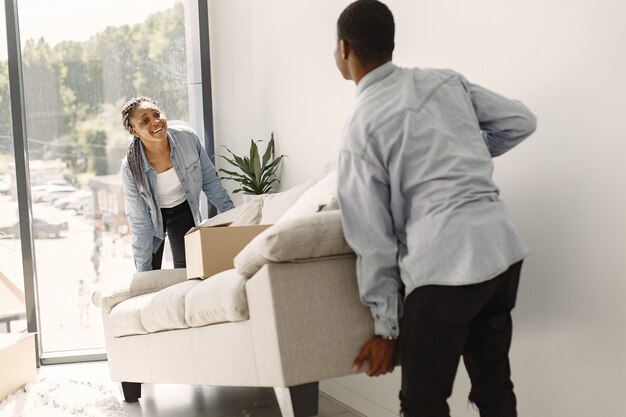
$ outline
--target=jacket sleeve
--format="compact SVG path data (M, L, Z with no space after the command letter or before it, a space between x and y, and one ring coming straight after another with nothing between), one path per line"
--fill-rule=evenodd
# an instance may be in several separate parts
M132 246L135 264L138 272L147 271L152 270L153 228L149 208L137 190L128 166L123 163L121 173L126 206L126 215L131 233L132 239Z
M342 221L346 240L357 255L357 279L362 302L370 308L374 319L375 334L382 336L399 336L399 317L402 311L403 289L398 264L398 242L394 232L392 218L389 207L390 199L390 190L388 176L385 171L375 164L348 151L342 151L339 158L338 169L338 195L342 212Z
M202 189L209 200L220 212L224 212L235 207L228 194L221 184L221 180L218 175L215 167L209 158L205 149L201 146L199 138L195 135L196 141L196 145L200 159L202 174Z
M531 135L536 129L536 118L523 103L512 100L479 86L463 80L469 92L474 109L486 144L492 157L502 155Z

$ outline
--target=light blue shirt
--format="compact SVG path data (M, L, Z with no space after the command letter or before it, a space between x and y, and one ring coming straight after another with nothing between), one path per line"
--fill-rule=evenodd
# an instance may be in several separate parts
M193 215L195 224L198 225L202 220L199 208L200 192L203 191L211 203L221 212L228 210L234 207L230 198L222 186L221 181L205 150L201 146L198 136L192 129L185 127L168 127L168 138L171 149L171 161L181 183ZM157 172L149 163L145 154L143 143L140 148L143 170L147 188L140 187L139 194L136 189L126 157L122 163L121 171L126 204L126 213L132 236L132 245L136 267L139 272L151 270L152 254L157 251L165 237L162 215L156 200L156 190Z
M457 286L480 283L495 277L528 255L528 250L519 236L499 196L499 190L492 181L493 165L492 158L509 150L531 134L536 128L536 119L524 105L472 84L459 74L449 70L400 68L389 62L368 73L358 84L355 109L344 130L338 165L338 191L346 239L357 255L357 275L362 301L372 309L376 335L399 336L398 320L402 315L403 297L419 287L432 284Z

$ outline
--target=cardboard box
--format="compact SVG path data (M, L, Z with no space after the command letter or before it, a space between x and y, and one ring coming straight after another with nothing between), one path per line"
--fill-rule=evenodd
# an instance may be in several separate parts
M36 377L35 341L34 334L24 333L2 333L0 336L0 368L2 376L0 378L0 400L14 393L27 384L35 381Z
M227 224L222 225L193 227L185 236L186 270L188 279L209 277L219 272L233 268L233 258L255 237L271 225L259 225L231 226Z

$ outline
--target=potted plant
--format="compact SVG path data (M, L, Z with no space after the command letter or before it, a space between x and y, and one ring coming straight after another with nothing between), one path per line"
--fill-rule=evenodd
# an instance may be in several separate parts
M258 145L262 140L257 141L251 140L249 156L239 156L235 154L228 148L224 146L230 154L232 158L221 155L219 156L236 168L241 172L237 172L220 168L219 172L226 174L222 179L237 181L240 187L232 192L237 193L242 192L246 194L259 195L268 193L272 189L274 182L280 182L276 177L276 173L285 155L275 156L274 134L272 131L266 150L261 158Z

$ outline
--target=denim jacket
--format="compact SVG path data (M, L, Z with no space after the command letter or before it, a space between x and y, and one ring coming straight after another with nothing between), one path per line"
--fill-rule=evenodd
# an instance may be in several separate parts
M132 236L132 245L136 267L139 272L151 270L152 254L157 251L164 239L165 235L162 215L156 200L156 188L157 172L149 163L142 143L140 150L144 177L147 188L141 186L138 193L126 157L122 163L121 172L126 203L126 213ZM167 131L171 149L171 160L185 192L196 226L202 221L199 208L200 196L200 191L203 191L212 204L221 212L228 210L234 207L230 198L222 186L214 166L203 148L197 135L192 129L180 126L174 127L169 126Z

